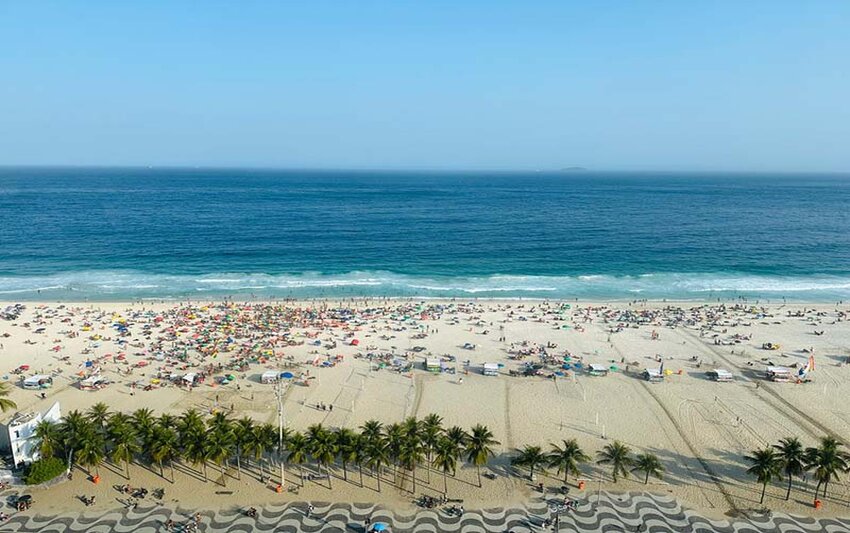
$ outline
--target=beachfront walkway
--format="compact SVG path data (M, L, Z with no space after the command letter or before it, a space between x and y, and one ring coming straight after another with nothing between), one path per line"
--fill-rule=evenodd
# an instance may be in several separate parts
M543 531L542 520L554 513L548 502L538 500L526 508L492 509L481 511L468 511L461 517L448 515L443 511L424 510L412 515L389 512L372 505L324 504L316 502L312 516L306 517L306 503L265 507L256 519L246 517L240 512L202 512L199 532L265 531L270 532L322 532L360 533L365 531L365 520L370 517L373 524L379 522L389 524L393 532L470 532L493 533ZM805 532L826 531L831 533L850 532L850 519L806 518L777 514L763 518L711 521L685 510L672 498L641 493L620 494L601 492L598 512L594 512L595 493L580 501L577 509L561 513L560 532L608 532L747 533L783 531ZM0 526L0 532L62 532L66 531L131 532L166 532L166 521L171 520L177 525L172 531L186 531L183 526L193 521L191 512L147 505L134 510L97 515L85 514L73 517L45 517L26 513L15 516Z

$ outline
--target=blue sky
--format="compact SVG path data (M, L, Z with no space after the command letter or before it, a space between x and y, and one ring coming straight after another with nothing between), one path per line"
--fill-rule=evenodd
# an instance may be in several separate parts
M850 1L640 1L534 2L466 1L144 2L84 1L44 2L0 1L0 164L273 166L277 167L553 169L577 165L598 169L850 171Z

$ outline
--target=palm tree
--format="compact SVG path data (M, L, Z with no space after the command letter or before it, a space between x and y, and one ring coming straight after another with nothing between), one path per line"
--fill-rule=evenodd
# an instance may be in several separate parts
M303 487L304 479L303 465L307 459L309 447L307 438L301 432L295 432L289 439L287 443L287 451L290 453L288 459L290 463L295 464L299 466L301 481Z
M95 472L99 477L99 466L103 459L104 455L104 438L93 427L89 426L77 437L76 444L77 458L78 463L88 469L95 468Z
M529 479L533 481L535 469L546 463L546 457L540 446L536 446L526 445L512 461L514 465L525 467L529 469Z
M48 458L53 457L59 446L61 441L61 434L59 425L43 418L36 426L33 431L32 437L35 441L41 458Z
M17 404L13 401L7 398L10 392L10 385L6 382L0 382L0 411L5 412L11 409L17 409Z
M368 443L362 434L356 434L356 438L351 450L352 451L351 460L358 466L360 482L359 484L361 488L364 486L363 475L363 464L368 460Z
M778 453L779 459L782 463L784 472L788 480L787 490L785 500L789 500L792 487L793 477L802 475L805 469L805 463L806 455L802 444L798 438L794 437L781 439L778 444L774 446Z
M225 466L232 452L234 437L228 423L212 426L208 432L205 441L205 457L219 465L223 486L226 486Z
M578 466L581 463L589 461L590 458L581 448L575 438L567 440L563 440L563 447L551 443L551 451L548 456L548 463L550 467L557 468L558 474L564 472L564 484L567 484L569 473L577 477L580 473Z
M308 427L307 436L309 452L319 467L319 473L321 473L321 467L325 466L328 478L329 485L329 489L332 489L330 466L337 454L337 450L335 440L335 435L331 432L327 430L320 424L316 424Z
M444 481L444 489L443 494L447 496L447 481L448 473L455 470L457 466L458 453L458 448L455 443L451 441L447 438L443 437L438 442L435 451L433 462L434 466L442 470Z
M104 436L106 433L106 424L111 415L108 404L102 402L98 402L89 408L86 414L89 420L95 424Z
M473 427L471 432L468 436L466 446L467 460L476 467L478 483L479 489L482 485L480 469L487 463L490 458L494 456L493 446L498 446L500 443L496 441L492 432L484 425L478 424Z
M397 468L400 455L404 440L404 430L401 424L396 423L388 425L384 428L385 434L384 438L389 456L390 459L393 465L393 482L397 484Z
M619 476L627 478L629 474L629 469L633 464L633 460L630 456L631 451L628 446L618 441L606 445L598 454L597 464L610 464L612 471L612 478L615 484Z
M152 410L148 408L140 408L133 412L132 417L132 422L139 438L141 446L145 449L149 449L150 442L157 420L154 416Z
M233 427L234 444L236 449L237 471L238 476L237 479L241 480L241 459L246 453L254 437L255 426L253 420L249 417L244 417L236 421Z
M412 493L415 494L416 490L416 471L417 465L421 463L424 457L424 449L418 434L418 432L407 435L403 442L399 457L400 463L405 469L411 471L412 487Z
M452 426L445 431L446 438L454 444L457 448L459 450L465 449L469 436L465 430L458 426ZM457 467L452 472L453 477L456 475Z
M138 434L131 422L129 417L121 413L115 413L109 419L107 423L107 434L109 439L113 446L110 458L116 464L123 461L125 464L125 478L129 480L129 464L135 453L141 449L138 442Z
M424 418L420 424L421 437L429 467L426 469L428 478L428 483L430 483L430 466L432 462L432 457L443 431L442 423L443 419L438 414L431 413Z
M648 484L648 480L651 475L659 480L662 479L664 470L665 470L658 457L654 454L648 452L637 455L634 461L634 465L631 471L634 472L641 472L645 473L645 484Z
M366 443L373 444L381 440L383 436L383 425L379 422L375 420L369 420L360 427L361 435L365 440Z
M174 483L174 461L179 455L179 442L176 430L172 427L157 424L154 428L151 438L149 452L151 459L158 463L160 470L160 476L164 478L163 466L163 462L167 460L171 468L171 483Z
M95 429L87 418L79 410L71 410L63 419L59 426L61 441L67 453L69 471L74 467L74 453L79 451L82 446L82 440L84 436L88 436L88 432L96 432L100 437L99 441L105 448L103 434Z
M352 430L345 428L338 428L335 433L335 438L337 450L343 469L344 477L344 481L347 481L347 464L356 460L356 448L358 437Z
M201 464L203 468L204 483L208 481L207 470L206 428L203 420L198 412L193 409L189 409L182 414L178 425L179 443L182 450L182 455L195 466Z
M376 473L377 485L377 489L380 494L381 486L382 470L384 466L391 461L389 448L386 441L380 438L368 444L365 451L367 463Z
M763 487L759 504L763 504L767 484L771 482L773 478L779 475L782 467L781 461L773 447L768 446L754 451L749 455L747 455L743 458L753 464L746 472L757 477L757 482L762 483Z
M813 475L818 481L815 494L816 499L819 493L820 487L823 486L823 496L826 497L828 486L831 480L839 480L838 473L848 471L848 462L850 462L850 456L841 449L842 444L838 440L830 436L822 438L818 447L811 447L806 450L806 463L808 468L813 471Z

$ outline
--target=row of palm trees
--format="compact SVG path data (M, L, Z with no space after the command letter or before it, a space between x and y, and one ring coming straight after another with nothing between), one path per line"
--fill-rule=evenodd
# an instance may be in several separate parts
M364 486L364 466L375 481L380 492L384 470L392 469L392 483L403 489L408 479L416 493L417 470L424 468L429 484L432 470L442 472L444 493L448 493L448 476L455 477L462 460L476 468L478 483L481 487L481 469L494 454L493 448L499 444L486 426L476 425L467 431L458 426L444 427L441 416L431 414L421 420L411 417L400 423L386 424L370 419L356 431L346 428L328 429L319 424L311 426L303 433L256 422L248 417L233 420L226 413L218 412L206 418L194 409L185 410L180 416L165 414L156 417L150 409L142 408L130 414L111 412L106 404L98 403L85 412L71 411L58 424L43 420L35 429L34 437L42 457L60 456L67 460L70 468L78 466L99 475L99 468L105 459L124 467L124 477L130 478L130 463L137 460L157 465L163 479L165 464L171 468L170 482L174 481L175 464L189 464L202 468L204 482L208 481L207 467L210 462L219 467L222 483L226 483L226 471L235 460L238 480L242 475L243 467L256 466L260 480L271 479L272 461L280 465L281 487L285 484L285 464L297 465L303 481L305 464L313 463L332 489L331 468L341 466L343 480L349 481L349 466L358 467L360 486Z
M747 472L755 477L762 486L760 503L763 503L767 485L784 474L787 480L786 501L790 498L794 478L800 477L806 472L811 472L817 483L814 496L816 500L823 489L823 497L826 497L828 486L831 481L839 481L839 473L850 472L850 454L843 449L843 444L831 435L821 438L817 446L804 447L800 440L795 437L781 439L778 444L766 446L752 452L744 457L751 465Z
M580 464L591 461L591 457L584 452L575 439L563 440L562 445L552 444L548 454L539 446L530 445L523 448L513 460L513 465L528 468L530 480L534 478L534 471L544 467L556 468L558 474L564 473L564 484L568 483L568 475L580 476ZM631 472L642 472L645 476L644 483L647 484L651 475L661 480L665 469L656 455L649 452L633 455L630 447L619 441L615 441L604 446L602 450L598 451L596 463L609 466L614 484L620 477L627 478Z

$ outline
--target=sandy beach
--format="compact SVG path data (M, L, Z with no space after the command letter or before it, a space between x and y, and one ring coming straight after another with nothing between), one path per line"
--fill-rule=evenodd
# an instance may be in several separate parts
M645 491L675 495L683 504L710 516L758 508L760 487L746 472L745 453L794 435L810 446L827 433L844 440L850 438L850 409L842 404L850 390L848 304L640 302L330 300L315 302L26 303L19 315L0 321L0 377L13 385L9 396L22 412L44 410L59 400L63 414L105 401L113 411L131 412L141 407L176 414L193 407L205 414L219 411L277 425L275 385L260 382L264 371L290 372L295 376L285 387L284 415L287 427L300 432L312 424L356 429L369 419L390 423L437 413L447 426L486 424L500 443L487 470L494 475L478 487L474 468L466 467L448 481L449 493L470 509L519 504L538 493L525 476L509 464L516 449L528 444L544 446L574 437L590 456L615 439L628 444L634 452L656 453L667 470L662 480L627 479L612 483L605 469L591 462L581 467L586 490ZM261 483L256 465L244 464L240 480L233 464L220 480L217 466L209 466L210 482L204 483L199 469L178 463L175 482L142 464L132 464L130 485L165 489L164 502L185 508L228 508L286 501L379 502L395 508L412 508L414 496L443 492L439 472L421 472L415 495L385 482L379 494L370 475L361 488L355 467L350 469L345 483L341 466L334 467L332 491L324 480L299 483L297 467L287 468L287 490L278 495L273 483ZM96 509L120 508L125 498L114 487L125 483L123 468L107 462L99 469L104 481L95 486L83 474L49 489L33 489L41 513L79 512L83 507L78 495L97 495ZM767 488L767 507L797 514L844 515L850 498L845 480L832 483L822 510L812 509L813 481L801 480L787 503L782 478ZM804 367L813 354L816 366L805 382L773 383L763 377L767 366ZM37 374L52 375L55 386L42 392L23 389L22 379ZM81 390L79 381L97 375L111 383L97 390ZM732 372L732 383L708 380L707 371L719 368ZM645 369L660 369L663 362L664 381L652 383L641 378ZM555 472L538 478L551 491L563 483ZM427 358L442 358L443 372L429 372L424 366ZM611 370L606 376L591 376L586 370L591 363ZM499 364L498 376L483 375L484 363ZM182 378L189 373L206 375L191 387ZM779 344L779 350L764 349L764 343Z

